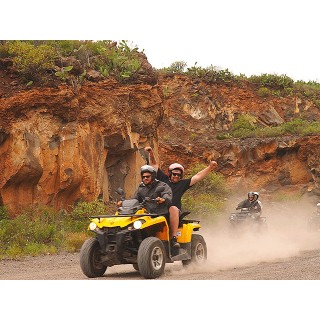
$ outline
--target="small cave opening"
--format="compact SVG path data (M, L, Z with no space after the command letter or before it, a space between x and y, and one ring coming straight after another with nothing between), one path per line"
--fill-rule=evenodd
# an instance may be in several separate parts
M3 131L0 131L0 146L6 141L9 136L9 134Z
M279 148L277 149L276 154L277 157L283 157L287 155L297 154L299 150L299 146L294 146L296 147Z

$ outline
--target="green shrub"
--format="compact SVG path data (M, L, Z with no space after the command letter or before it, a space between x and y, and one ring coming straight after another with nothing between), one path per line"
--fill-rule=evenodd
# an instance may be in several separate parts
M40 80L47 70L54 70L54 60L57 54L53 47L46 44L36 46L29 42L19 41L14 41L8 43L9 49L9 53L13 58L13 64L17 71L27 79L32 80Z
M191 190L195 193L199 194L206 193L211 193L215 195L224 196L227 191L225 180L223 175L218 172L210 172L205 178L194 185L193 185ZM191 177L206 168L207 166L203 164L198 164L191 168L188 172L188 176Z
M61 56L65 57L73 55L78 50L88 41L74 40L46 40L48 41L43 41L42 44L46 44L54 48L56 52L59 52Z
M270 96L272 92L271 91L270 89L265 87L261 87L260 89L259 87L257 94L261 97L265 97Z
M189 68L187 68L186 74L193 78L198 78L209 84L218 83L229 83L235 81L237 81L237 77L232 74L228 69L220 69L217 67L211 65L207 68L197 67L195 62L195 65Z
M223 213L223 210L225 203L223 199L212 194L205 193L199 194L195 197L193 193L188 190L182 200L182 205L183 211L190 211L193 218L197 218L200 220L204 220L213 222L219 215Z
M159 70L160 73L169 74L182 74L184 71L187 65L187 63L183 61L175 61L177 62L173 62L168 68L164 68Z
M89 65L89 67L101 72L104 77L114 76L119 82L127 82L131 80L135 80L141 68L141 58L137 47L130 47L127 41L123 40L118 43L111 40L96 41L86 40L54 40L6 41L4 40L0 42L0 57L11 57L15 68L18 72L28 80L43 80L45 75L50 74L55 70L58 77L63 81L68 80L68 70L64 69L56 70L55 62L59 61L59 58L66 57L73 57L80 61L84 71ZM69 68L64 66L63 68Z
M7 42L5 41L1 41L0 39L0 58L6 58L10 57L9 48L9 46Z
M279 136L283 134L283 130L281 126L275 126L273 127L267 127L259 128L259 129L255 131L255 136L262 138L267 137L275 137Z
M236 81L236 77L227 69L220 69L212 65L206 69L206 74L204 78L204 81L211 84L212 83L229 83L235 81Z
M4 206L0 206L0 222L1 220L5 220L9 219L9 216L7 210Z
M11 243L6 249L7 250L1 250L1 255L15 258L22 256L25 254L24 248L22 248L19 244L15 243Z
M198 62L196 62L193 67L187 68L186 74L193 78L202 78L206 74L206 70L203 68L199 66L198 68L197 63Z
M85 241L85 240L89 238L91 236L87 233L84 233L83 231L81 232L71 232L66 235L65 240L65 246L68 251L76 251L80 250L82 245Z
M26 209L25 211L13 219L8 219L0 220L0 257L14 257L26 255L37 255L47 253L54 253L63 250L73 251L78 250L82 240L88 238L88 233L87 229L89 222L87 215L83 211L80 215L78 207L73 213L69 213L65 210L56 211L51 208L45 207L36 207Z
M23 251L20 255L27 255L34 256L38 256L44 253L49 254L56 254L58 251L57 247L53 245L49 245L42 243L30 243L32 244L27 244Z
M305 136L312 135L316 135L320 133L320 123L316 121L310 122L307 126L303 127L301 134Z
M293 89L293 93L302 98L306 98L311 100L319 109L320 107L320 84L314 81L305 82L301 81L298 81L294 84Z
M222 209L224 205L224 199L228 191L226 184L225 179L223 175L217 172L211 172L208 176L194 185L186 192L182 199L182 206L183 210L191 211L193 217L204 218L209 219L213 219L222 212ZM191 177L200 171L206 168L207 166L202 164L198 164L189 170L189 171L187 176Z
M295 134L303 136L320 134L320 123L316 121L309 121L299 118L293 120L282 124L277 126L267 127L256 127L255 125L251 124L249 120L244 118L238 118L235 122L234 128L228 133L223 134L219 134L219 139L234 138L242 138L257 137L261 138L270 137L275 137L283 135Z
M216 139L221 140L229 139L232 138L232 135L228 132L224 133L220 133L216 135Z
M85 219L89 219L90 216L95 215L99 215L110 214L108 206L106 206L103 202L99 201L97 201L87 202L81 201L74 206L73 206L69 216L73 221L82 221Z
M254 75L250 77L249 76L249 81L260 86L261 87L265 87L276 90L283 90L287 88L292 88L294 83L294 81L289 77L285 75L269 74L262 74L259 76Z
M63 67L59 70L61 71L57 71L56 70L55 75L63 81L66 81L70 77L69 73L73 68L73 66L66 66L68 67Z
M231 133L234 138L239 138L241 139L253 137L257 136L257 134L259 131L260 130L252 129L240 128L236 130L231 131L233 132Z
M257 121L255 117L249 114L240 114L236 119L233 124L233 131L242 130L242 129L249 130L255 130L256 128L256 121Z
M301 119L302 118L298 118L291 121L283 123L282 126L281 126L284 133L293 134L301 134L304 129L305 128L309 125L308 121Z
M95 62L95 66L96 70L100 71L104 76L114 76L117 80L121 82L125 82L129 80L135 79L141 67L141 62L138 53L138 47L130 48L126 41L122 40L117 46L110 45L110 42L100 42L97 46L97 51L100 53Z

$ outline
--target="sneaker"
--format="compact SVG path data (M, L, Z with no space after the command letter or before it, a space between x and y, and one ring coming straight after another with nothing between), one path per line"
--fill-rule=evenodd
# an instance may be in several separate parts
M171 247L174 249L176 249L180 248L180 244L178 243L176 237L173 237L170 242L171 242Z

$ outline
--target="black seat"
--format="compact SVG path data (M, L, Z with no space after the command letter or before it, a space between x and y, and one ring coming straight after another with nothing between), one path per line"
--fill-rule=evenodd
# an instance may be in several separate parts
M183 226L182 225L182 222L183 218L190 214L192 212L186 211L182 212L179 216L179 227Z

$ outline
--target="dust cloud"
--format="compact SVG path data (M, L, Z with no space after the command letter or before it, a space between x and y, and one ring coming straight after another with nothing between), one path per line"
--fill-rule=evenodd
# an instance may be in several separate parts
M259 233L248 226L236 234L232 231L228 219L230 215L224 215L219 222L208 230L204 228L203 235L206 241L208 249L208 261L207 268L211 270L237 267L255 263L275 260L281 258L285 258L297 255L302 251L307 250L311 250L320 248L320 236L308 229L308 217L312 214L307 204L293 202L295 203L278 204L273 204L268 208L264 210L262 215L267 218L267 230Z
M201 267L201 272L211 272L258 264L264 262L268 262L299 255L302 251L320 249L320 234L311 230L308 225L308 220L314 210L314 206L307 202L287 202L284 204L274 203L264 206L262 216L267 217L267 229L262 232L258 232L250 227L243 228L237 234L232 230L229 221L229 215L236 210L232 210L228 213L220 216L219 221L210 226L206 226L205 222L201 222L202 227L199 232L204 238L206 242L208 251L208 259L206 265ZM196 272L197 268L189 269L184 272Z

